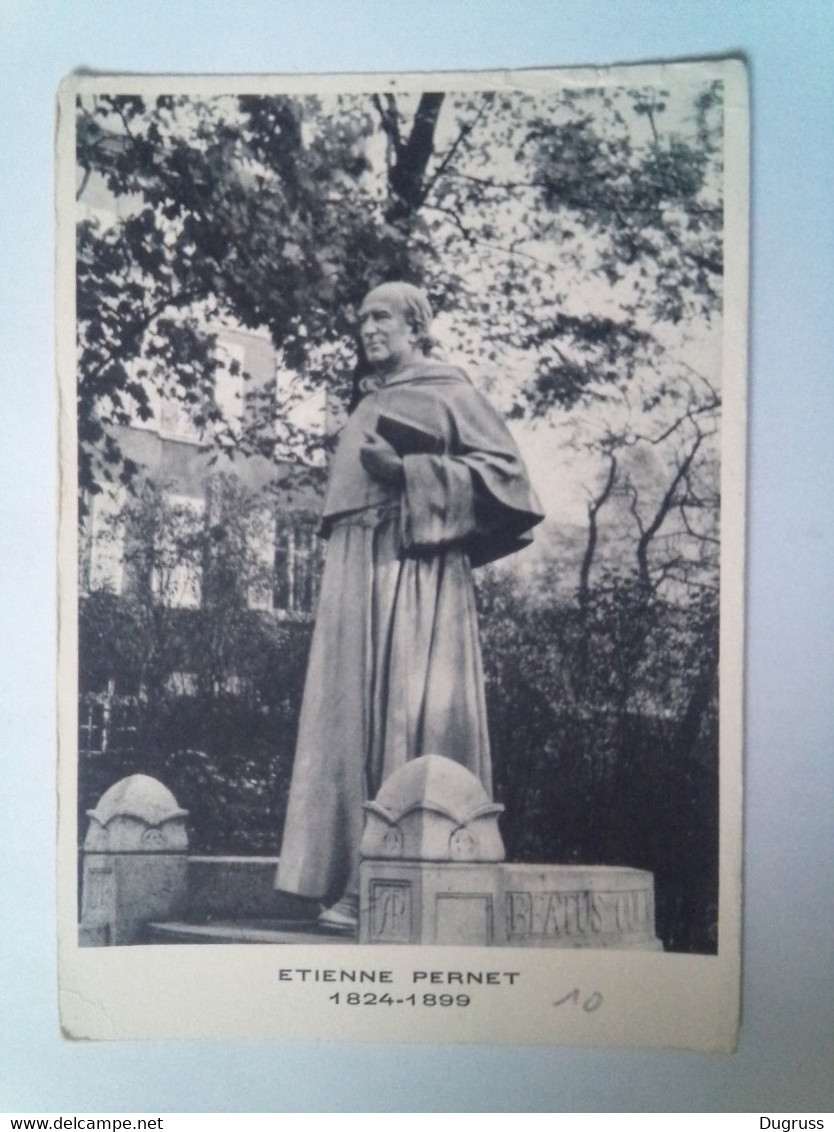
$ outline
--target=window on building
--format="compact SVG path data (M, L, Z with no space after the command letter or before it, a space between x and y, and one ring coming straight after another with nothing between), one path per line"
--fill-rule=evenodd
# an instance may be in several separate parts
M122 515L125 499L123 488L89 496L86 523L82 532L80 573L81 588L88 592L103 591L120 594L123 588L125 530Z
M169 494L165 496L166 505L160 517L154 542L152 581L152 590L158 601L167 606L177 608L199 608L202 598L203 535L205 519L205 499Z
M275 574L276 532L273 507L263 507L253 511L250 517L247 540L250 563L249 577L247 583L247 600L250 609L272 610L274 605L273 595Z
M253 685L251 680L236 674L231 674L224 677L217 682L217 693L232 697L242 697L251 693Z
M157 433L161 428L161 417L164 400L154 376L152 367L146 360L139 358L129 358L123 363L131 384L142 388L147 399L146 409L149 415L140 414L138 399L125 395L124 399L130 413L130 428Z
M317 526L316 520L306 516L285 515L279 517L276 526L274 562L273 606L277 611L292 615L312 615L315 608L322 563L321 541L316 534Z
M166 681L166 690L176 696L194 696L198 695L199 685L196 672L187 671L177 671L170 673Z
M226 423L233 429L240 424L244 414L245 398L244 364L245 358L245 347L221 338L217 343L216 354L219 363L214 375L214 399L217 406L222 412ZM203 429L194 421L199 407L185 402L172 391L155 395L153 408L158 417L157 427L162 438L198 443L203 439ZM207 399L210 395L209 390L204 390Z
M245 388L244 373L245 351L243 346L222 339L217 342L217 354L220 364L216 371L215 386L215 400L227 423L234 426L240 423L243 416L245 400Z
M117 695L115 679L110 677L105 690L83 694L79 700L79 754L88 755L125 754L135 752L137 744L139 707L137 696Z
M96 693L88 693L80 698L79 707L79 752L83 755L103 754L106 748L106 699L103 695Z
M158 408L159 416L158 427L159 433L163 438L198 443L202 437L200 427L195 423L192 406L186 404L173 394L164 394L159 397Z

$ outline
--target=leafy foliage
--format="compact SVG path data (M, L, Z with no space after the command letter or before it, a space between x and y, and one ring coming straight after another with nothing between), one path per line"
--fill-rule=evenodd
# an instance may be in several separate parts
M250 606L252 589L272 591L272 569L256 551L264 523L263 501L228 477L214 481L208 515L198 518L169 501L162 489L145 482L132 503L114 519L113 528L122 531L127 582L120 596L103 590L84 596L80 610L80 690L83 695L103 689L111 679L120 697L130 699L135 730L129 745L122 744L104 759L88 759L83 763L79 803L82 814L104 789L125 774L140 770L161 778L189 811L196 849L274 851L276 832L282 825L310 634L309 623L284 620ZM181 603L191 569L202 580L202 602L191 609Z
M94 494L116 479L132 488L125 597L90 593L81 608L82 685L97 688L112 672L142 700L140 757L125 753L104 772L115 777L137 768L160 775L192 812L199 848L277 851L309 637L306 626L272 621L246 603L260 567L245 549L259 505L225 482L201 523L171 510L122 450L119 427L152 419L157 392L182 403L213 453L268 456L280 471L311 458L322 441L293 421L294 400L323 389L347 398L364 365L354 343L353 311L370 285L403 278L427 287L445 345L517 425L547 427L585 470L587 524L572 563L546 563L521 575L493 570L482 575L479 592L497 793L507 808L504 831L511 856L524 860L626 863L656 872L660 931L671 949L714 951L717 877L717 643L719 350L723 232L721 87L714 83L683 91L617 88L301 98L94 97L78 106L79 200L102 186L119 208L110 219L90 214L78 223L79 466L81 491ZM213 393L218 366L217 325L267 328L283 367L293 375L293 397L250 386L245 420L232 426ZM199 608L176 608L159 597L199 559L203 586ZM84 768L82 804L107 785L93 763ZM172 677L186 670L197 682L185 696Z
M646 595L637 581L613 576L594 589L584 610L572 602L554 601L549 590L522 588L509 574L482 577L479 590L490 727L498 798L507 806L502 828L510 859L590 864L620 864L652 870L656 881L659 931L668 949L714 952L717 941L717 611L714 593L678 607Z
M695 90L688 113L678 106L676 128L663 128L664 92L585 90L536 95L345 96L334 101L264 96L214 99L98 97L78 107L79 198L95 175L125 208L117 223L104 230L89 218L78 227L79 405L82 487L95 490L102 475L130 479L135 469L122 466L111 426L150 413L147 387L157 382L192 406L208 442L223 443L222 415L208 394L217 362L206 320L222 315L246 327L267 327L286 367L314 386L345 385L355 360L350 312L372 283L400 277L424 283L439 310L454 313L456 346L476 365L509 362L518 376L512 398L514 413L534 417L621 392L667 360L668 348L656 326L714 316L720 303L722 213L720 199L720 87ZM267 450L275 421L235 438L236 451ZM289 454L273 442L271 455Z

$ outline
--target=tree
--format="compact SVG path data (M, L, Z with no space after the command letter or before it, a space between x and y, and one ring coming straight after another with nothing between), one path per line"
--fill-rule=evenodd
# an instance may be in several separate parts
M716 948L718 852L717 833L717 612L714 594L703 595L682 607L655 596L647 599L635 577L608 576L591 588L585 609L565 595L554 597L553 580L543 576L535 586L521 585L511 574L494 570L480 574L479 592L489 720L497 797L507 807L500 823L510 860L619 865L649 869L655 875L659 934L668 949L712 952Z
M328 344L332 311L339 306L336 283L349 250L362 247L371 231L349 189L366 166L353 138L337 127L305 146L301 140L302 106L283 98L199 101L163 97L151 105L133 97L99 97L80 105L78 131L79 197L96 174L117 201L126 202L125 214L106 229L94 218L78 224L77 277L79 344L80 488L95 491L114 475L129 483L138 470L122 457L114 427L151 416L150 390L156 387L186 404L208 441L229 452L285 455L263 419L243 434L231 434L213 397L213 377L219 363L207 322L219 316L232 317L247 328L267 325L289 368L303 369L311 342ZM288 440L294 456L303 438L292 430Z
M149 414L148 383L160 382L191 406L208 439L238 453L254 449L278 456L296 454L303 439L294 431L277 443L273 420L231 437L209 392L216 362L204 323L208 315L221 313L249 327L267 326L288 368L311 385L342 384L353 363L350 311L369 285L386 278L416 279L427 285L439 310L454 310L457 346L472 360L510 361L521 375L509 399L513 414L537 417L633 387L637 370L663 365L668 349L654 328L716 313L720 294L720 91L715 85L695 91L689 119L677 108L678 128L663 130L664 92L591 90L532 95L497 94L344 97L325 104L314 99L256 98L198 100L97 97L79 107L78 150L81 196L95 173L116 197L133 203L119 223L103 232L91 219L78 226L79 405L82 485L92 489L108 471L129 479L135 469L121 462L111 426ZM571 310L570 295L607 279L609 292L595 295L595 309ZM375 134L386 141L382 161Z
M82 814L111 783L134 771L153 774L168 784L189 811L196 846L203 849L272 851L281 827L292 759L298 708L310 634L308 621L280 620L261 607L260 595L274 587L273 563L262 552L275 538L275 505L265 508L263 495L245 490L235 478L221 475L212 481L206 509L201 513L146 479L98 537L115 539L123 546L124 576L121 594L100 588L83 596L80 606L80 690L83 697L111 685L113 704L131 704L131 741L128 747L115 743L105 760L83 759L79 801Z
M184 404L202 429L205 448L233 459L267 455L282 470L308 460L322 441L292 422L292 399L322 388L347 399L362 365L355 349L353 311L369 286L400 277L428 288L442 341L521 431L549 427L582 470L587 497L585 530L564 536L572 550L569 585L565 562L490 569L479 583L491 732L508 848L519 859L630 863L656 871L663 936L673 948L714 950L717 839L717 618L722 238L722 112L720 83L673 90L596 87L555 91L355 95L327 98L92 98L79 106L79 195L100 181L124 207L110 226L87 217L78 225L80 486L94 492L112 478L130 483L141 510L141 475L121 451L119 427L152 413L154 387ZM288 651L302 672L301 651L240 603L240 546L231 527L219 541L208 522L200 535L173 539L172 578L181 578L189 554L199 554L212 611L190 617L207 719L219 737L223 674L247 670L258 687ZM218 361L213 328L221 320L268 330L296 393L283 397L249 386L250 412L239 427L225 419L212 389ZM119 652L145 640L143 678L163 690L182 639L177 617L150 593L127 631L113 629ZM247 760L227 763L215 740L215 756L247 782L265 781ZM280 749L292 750L293 706L282 700ZM165 737L175 732L177 703L166 701ZM234 775L221 770L225 798ZM101 594L102 617L115 616Z

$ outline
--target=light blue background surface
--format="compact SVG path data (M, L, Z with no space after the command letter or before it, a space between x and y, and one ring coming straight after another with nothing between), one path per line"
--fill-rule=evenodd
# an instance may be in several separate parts
M0 532L2 652L0 656L0 1112L476 1110L494 1111L729 1110L769 1113L834 1108L832 933L832 743L834 707L832 567L834 284L834 3L694 0L467 0L241 0L237 2L0 0L0 251L0 378L2 382ZM60 77L78 66L120 71L259 72L449 69L601 63L738 52L750 59L754 111L748 712L744 1012L740 1049L734 1057L549 1049L380 1047L216 1042L74 1044L59 1038L56 1012L53 837L54 488L52 102Z

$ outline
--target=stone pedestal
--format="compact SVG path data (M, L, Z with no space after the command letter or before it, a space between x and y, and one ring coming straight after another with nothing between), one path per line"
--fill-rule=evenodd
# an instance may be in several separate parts
M654 928L654 889L652 873L625 868L495 864L471 864L364 860L360 869L360 943L436 944L517 947L592 948L661 950Z
M498 902L495 866L457 863L364 861L360 868L360 943L423 943L485 945L495 943Z
M187 834L185 826L186 811L179 807L173 794L157 780L145 775L133 775L117 783L104 794L95 809L88 812L90 823L84 846L81 920L78 939L82 946L102 946L133 943L142 939L146 924L153 920L166 918L181 911L185 904L187 884Z
M655 936L653 875L646 871L621 867L506 864L501 867L498 878L501 912L501 944L505 946L632 949L659 950L662 946Z
M489 801L480 782L460 765L434 754L411 761L389 778L374 802L366 803L367 821L361 846L359 939L361 943L636 949L660 950L654 927L654 884L652 874L631 868L506 864L496 818L503 808Z

